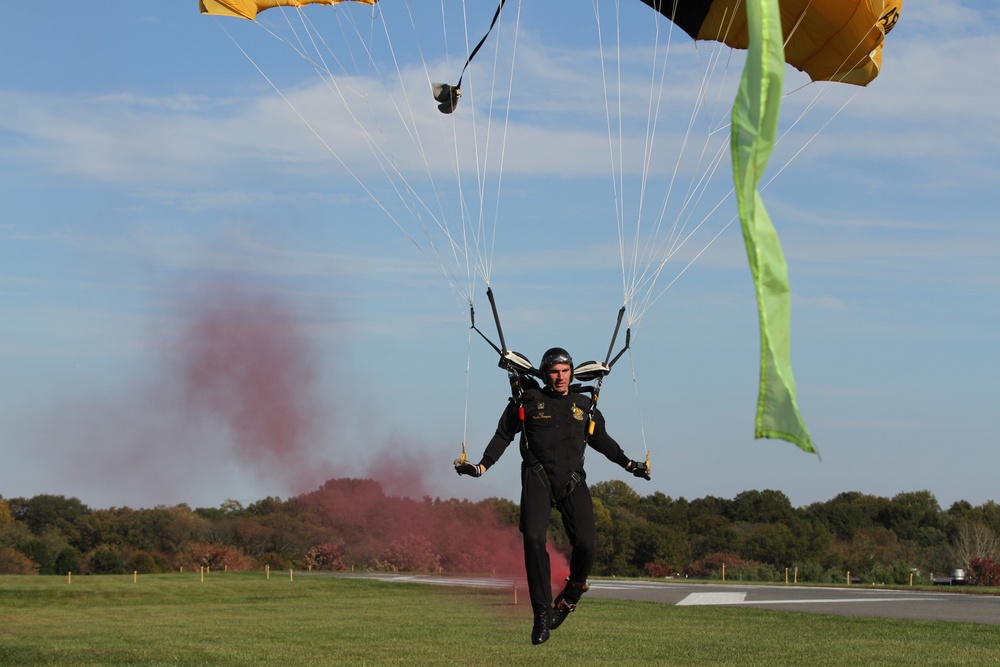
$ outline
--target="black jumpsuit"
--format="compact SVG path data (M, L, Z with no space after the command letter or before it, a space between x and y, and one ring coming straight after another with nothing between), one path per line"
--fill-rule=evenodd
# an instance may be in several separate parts
M550 564L545 545L553 497L572 547L570 565L570 580L582 584L586 582L595 561L596 537L593 507L583 468L586 444L624 468L630 461L615 440L606 432L604 418L597 409L594 413L595 429L593 435L587 436L588 413L593 399L583 394L558 395L549 390L532 388L524 392L521 403L524 409L523 429L517 402L510 402L500 419L496 432L486 448L480 463L488 469L499 459L516 435L523 430L522 445L530 453L523 456L520 530L523 534L526 571L531 602L535 609L552 605ZM532 468L536 462L541 464L549 484ZM574 472L579 481L573 486Z

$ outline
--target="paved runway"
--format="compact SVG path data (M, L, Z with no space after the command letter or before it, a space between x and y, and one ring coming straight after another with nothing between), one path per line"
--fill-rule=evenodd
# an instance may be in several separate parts
M1000 596L948 592L875 589L862 586L842 587L827 587L784 585L689 584L685 583L604 579L591 579L590 597L644 601L677 605L716 605L855 616L934 620L1000 625ZM515 589L515 583L512 579L451 577L427 575L353 574L348 576L375 578L380 580L443 585ZM521 596L528 596L522 582L519 586Z

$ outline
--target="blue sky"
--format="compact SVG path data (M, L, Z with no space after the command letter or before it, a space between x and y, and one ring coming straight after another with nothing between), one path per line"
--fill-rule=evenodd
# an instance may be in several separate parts
M153 6L67 6L55 14L24 4L9 7L0 36L0 232L0 494L7 497L54 493L76 496L92 506L215 505L307 491L326 476L373 476L407 492L443 497L518 497L518 464L513 450L483 480L457 479L450 467L464 438L475 460L491 435L508 389L488 346L469 332L466 290L474 296L478 324L495 339L482 279L466 281L464 256L452 257L434 220L448 221L454 240L462 237L452 162L459 164L473 234L482 208L488 270L510 346L537 361L545 348L562 344L579 360L604 357L622 296L621 254L636 244L649 248L647 222L634 237L632 213L656 209L675 174L673 200L711 169L699 150L681 149L688 110L707 67L715 67L703 117L722 143L740 57L673 36L656 146L648 167L648 198L637 198L639 170L626 160L617 201L610 172L604 93L593 12L523 7L516 22L509 14L464 81L465 95L454 117L439 116L425 92L428 79L454 81L467 48L461 30L421 32L426 74L407 33L392 33L401 70L353 70L345 105L286 47L252 23L200 16L194 1ZM727 155L702 199L706 222L666 267L634 332L633 347L606 381L600 402L612 432L635 459L650 448L655 479L634 489L690 498L776 488L800 506L852 490L887 496L926 488L943 504L992 500L1000 454L992 417L1000 400L1000 235L997 210L1000 12L992 2L908 3L887 44L882 75L867 89L809 85L797 71L787 72L784 128L764 196L788 257L793 295L792 357L802 410L823 460L781 441L753 440L758 344L755 302L729 187ZM652 45L650 11L638 3L621 18L626 47L603 63L622 63L623 145L634 156L651 85L639 62ZM364 140L384 146L428 208L402 206ZM427 135L423 159L401 133L385 111L394 100L416 105L411 122ZM259 376L224 370L222 383L192 386L193 370L215 377L208 358L275 372ZM587 467L591 481L624 477L616 466L592 456ZM467 39L477 40L494 10L476 6ZM279 448L259 434L276 420L285 425ZM498 63L515 54L513 76L501 65L493 88L493 52ZM244 49L289 100L284 102L236 45ZM616 200L625 212L624 241L616 233ZM445 204L435 203L425 174L433 174ZM209 348L201 338L213 323L224 323ZM318 27L319 33L346 47L336 27ZM371 10L351 8L361 26L371 25ZM490 107L510 112L507 124L488 116ZM385 0L380 11L396 21L398 9ZM612 21L601 22L607 54ZM263 367L240 357L265 355ZM440 28L439 16L417 18Z

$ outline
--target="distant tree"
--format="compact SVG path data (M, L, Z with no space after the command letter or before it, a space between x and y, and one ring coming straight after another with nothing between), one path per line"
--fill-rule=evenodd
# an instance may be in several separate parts
M635 545L632 558L632 565L650 571L649 564L666 565L674 571L684 571L692 559L689 545L685 535L679 531L673 528L648 522L636 523L632 531L632 536Z
M901 540L914 540L922 546L930 546L948 541L944 532L945 518L935 497L928 490L896 494L879 514L878 520L884 527L893 531Z
M30 539L20 546L20 551L39 566L39 573L43 575L57 574L56 565L58 556L68 545L58 532L50 528L41 535Z
M88 568L90 573L95 574L122 574L126 572L126 566L117 547L110 545L101 545L90 554L88 560Z
M502 524L512 526L518 526L520 519L520 508L518 504L510 500L496 497L491 497L482 501L482 505L490 510L498 519Z
M33 561L23 553L9 546L0 546L0 574L39 574L39 565Z
M19 501L15 517L25 522L32 531L37 534L41 532L44 527L53 526L72 538L73 531L72 526L77 519L88 512L89 508L76 498L69 498L59 495L40 494L35 496L28 500L16 499ZM11 510L15 501L9 501L12 505Z
M958 501L949 508L946 514L950 521L948 528L950 539L955 540L955 533L963 523L980 523L991 529L994 533L1000 534L1000 505L993 501L988 501L982 505L974 507L966 501Z
M599 499L610 512L620 509L625 509L634 513L638 510L641 499L638 493L624 481L620 480L610 480L612 481L597 482L590 487L592 497Z
M795 517L795 512L788 497L780 491L766 490L762 491L744 491L737 495L729 505L730 518L735 521L741 521L751 523L783 523L787 525Z
M15 521L14 520L9 504L0 495L0 529L11 524Z
M731 521L722 515L701 514L691 520L689 538L691 546L692 558L696 560L713 553L734 553L739 550L740 538Z
M641 499L637 510L640 516L653 523L658 525L671 527L682 532L687 532L690 526L689 513L689 503L683 498L673 499L658 491L642 498Z
M903 551L895 532L880 526L857 530L851 541L847 543L844 561L845 566L852 572L865 572L871 570L874 565L878 563L890 564L902 561Z
M695 518L703 516L720 516L728 518L732 513L730 508L733 501L712 496L706 496L701 498L690 501L688 508L689 518L693 521Z
M381 569L408 572L438 572L440 568L440 557L434 553L431 543L425 536L411 535L395 542L383 552L380 559Z
M824 524L832 534L841 540L849 541L857 530L877 525L876 519L889 503L887 499L855 492L842 492L829 501L822 503L815 503L808 506L807 511Z
M962 521L958 526L952 546L955 560L965 569L969 569L973 560L1000 560L1000 536L994 531L983 523L968 521Z
M66 546L57 554L54 564L54 574L64 575L70 572L81 572L81 557L79 552L71 546Z
M596 574L620 576L630 576L640 573L644 563L635 561L634 552L633 529L642 521L627 509L627 505L636 505L629 502L609 508L606 503L609 496L605 492L594 498L595 524L597 535L597 543L595 569ZM621 499L623 489L613 482L604 483L604 490L612 489L611 497ZM634 494L626 484L624 488Z
M767 563L780 568L787 566L794 560L793 549L794 538L791 531L786 525L779 523L769 523L753 526L744 539L739 554L746 559Z
M246 510L249 514L257 516L265 516L274 514L278 514L285 511L285 505L279 497L273 497L269 496L247 506Z

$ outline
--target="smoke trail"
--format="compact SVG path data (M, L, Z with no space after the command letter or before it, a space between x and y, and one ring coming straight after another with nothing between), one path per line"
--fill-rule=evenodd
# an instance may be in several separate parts
M205 289L199 298L185 307L187 320L180 337L181 379L187 409L193 414L215 418L228 429L238 458L265 477L277 477L302 489L319 482L332 471L315 470L314 448L320 435L321 402L317 385L317 370L320 356L305 332L305 327L288 304L273 293L236 284Z

